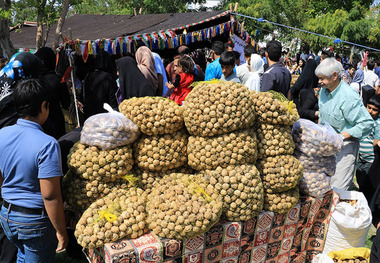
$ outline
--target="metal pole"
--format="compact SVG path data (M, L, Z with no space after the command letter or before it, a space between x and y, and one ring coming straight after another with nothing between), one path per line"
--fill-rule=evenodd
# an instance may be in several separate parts
M79 115L77 102L76 93L75 84L73 68L72 69L70 73L71 77L72 91L74 98L74 102L75 110L77 121L77 127L80 127ZM69 63L70 67L73 67L73 54L75 54L76 53L71 51L73 50L69 48L67 51L66 50L69 59Z

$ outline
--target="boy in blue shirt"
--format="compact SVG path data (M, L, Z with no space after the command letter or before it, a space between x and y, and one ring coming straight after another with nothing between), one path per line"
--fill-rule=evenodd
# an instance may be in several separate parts
M28 79L20 82L13 91L13 102L20 118L15 125L0 129L0 177L1 193L4 200L1 208L0 221L6 235L10 241L18 247L17 262L54 262L55 253L64 249L68 242L60 183L61 175L62 177L60 151L58 143L54 138L44 133L41 127L48 117L49 113L49 91L35 79Z
M235 55L233 51L226 51L222 53L222 54L219 61L221 66L223 75L222 74L221 80L232 81L239 83L240 83L240 79L237 76L234 70L235 66Z

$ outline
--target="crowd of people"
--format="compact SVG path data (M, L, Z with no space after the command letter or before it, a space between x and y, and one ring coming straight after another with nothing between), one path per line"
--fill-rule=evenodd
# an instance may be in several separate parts
M75 78L68 78L64 71L59 72L56 63L56 54L48 47L41 48L34 54L23 52L15 54L9 61L1 59L0 84L0 177L3 202L0 218L2 228L0 232L0 262L13 262L17 253L18 263L28 257L28 262L53 262L52 254L65 248L68 242L68 234L66 230L60 184L60 178L67 169L65 159L71 147L80 137L80 128L69 131L65 121L63 109L67 114L75 104L80 112L81 125L88 117L107 111L102 107L105 102L116 110L123 100L134 97L161 96L168 98L182 106L193 87L193 82L216 79L241 83L256 92L273 90L294 101L301 117L323 124L329 123L344 140L343 150L337 155L337 169L331 183L333 187L347 190L351 187L355 171L360 190L364 192L373 210L374 224L378 226L380 219L380 184L375 175L380 169L380 101L380 62L369 61L365 63L350 61L345 58L335 57L328 51L318 56L306 50L294 57L283 51L282 43L273 39L267 43L266 47L259 50L248 44L244 49L245 63L240 64L240 53L234 50L233 43L212 42L210 53L201 49L193 50L185 46L180 46L176 55L168 62L145 46L140 46L133 55L115 59L107 52L100 50L88 59L86 70L81 72L77 65ZM77 103L74 103L70 87L74 85L78 93ZM292 75L298 75L296 82L291 85Z

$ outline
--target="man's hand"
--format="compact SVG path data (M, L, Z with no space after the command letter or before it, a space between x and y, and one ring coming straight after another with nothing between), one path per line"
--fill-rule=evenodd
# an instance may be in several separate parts
M67 247L69 239L67 232L65 231L63 234L63 235L57 232L56 234L58 241L58 246L56 250L56 252L59 252L63 250Z

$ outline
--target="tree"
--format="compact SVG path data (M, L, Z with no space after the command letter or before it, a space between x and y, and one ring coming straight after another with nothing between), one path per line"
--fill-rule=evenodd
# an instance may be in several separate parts
M238 12L239 13L258 18L263 18L269 21L278 23L326 35L344 40L366 44L376 45L379 38L379 20L369 8L373 0L281 0L238 0L239 5ZM300 39L303 41L308 41L312 43L313 48L319 48L333 43L331 39L317 37L309 34L305 34L288 28L274 26L264 22L259 22L249 19L243 19L245 22L245 29L257 40L261 40L266 35L270 34L275 30L278 32L279 38L283 40ZM225 9L230 2L237 2L235 1L223 1ZM256 36L257 29L261 30L261 35Z
M14 48L12 42L10 41L9 24L9 20L11 16L11 10L10 12L11 5L11 1L9 0L0 0L0 8L1 6L0 15L0 46L3 51L9 59L14 53Z

